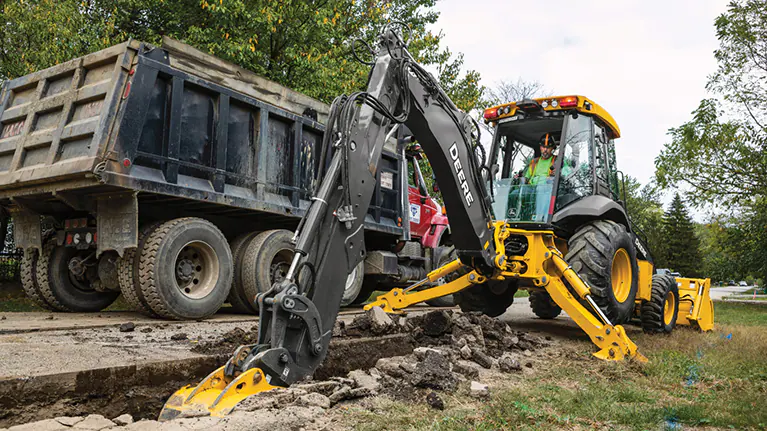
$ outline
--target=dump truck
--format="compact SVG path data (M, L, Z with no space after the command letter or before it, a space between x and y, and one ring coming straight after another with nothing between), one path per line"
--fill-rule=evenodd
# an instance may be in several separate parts
M0 208L13 219L15 245L24 250L21 272L23 289L39 305L49 310L88 312L107 308L121 293L130 306L148 315L174 319L199 319L213 314L227 301L234 312L255 313L255 294L269 289L287 270L293 254L292 232L308 209L316 187L316 173L326 157L319 153L330 106L167 37L159 47L133 40L3 83L0 93ZM386 290L421 278L449 253L450 233L441 205L426 191L415 153L407 153L402 133L387 140L364 224L367 257L347 278L343 305L366 299L373 290Z
M389 137L406 127L428 156L450 217L456 258L404 289L394 288L366 306L395 312L422 301L453 293L460 307L495 315L509 303L518 289L527 289L549 302L544 307L551 315L563 309L597 346L596 358L614 361L630 358L646 361L620 324L632 316L638 288L653 291L651 258L632 234L630 224L611 194L609 141L620 136L616 124L600 106L583 96L568 96L509 104L495 109L493 120L513 125L503 132L497 131L490 157L480 142L480 127L472 117L455 106L436 79L414 60L395 24L384 29L377 42L366 91L338 97L333 104L323 145L337 148L329 164L317 175L321 185L296 233L295 252L286 276L256 298L260 311L257 343L238 347L224 366L210 373L202 382L179 389L167 401L159 417L164 421L189 412L225 415L249 395L290 385L312 374L326 357L344 288L344 278L365 258L366 238L360 233L380 165L382 150ZM531 148L521 174L511 162L524 147ZM697 310L701 310L701 290L686 289ZM655 277L661 293L679 286ZM553 159L553 144L562 141L558 157ZM421 289L441 278L446 283ZM300 275L305 268L313 274L309 279ZM655 323L666 321L664 316L652 316Z

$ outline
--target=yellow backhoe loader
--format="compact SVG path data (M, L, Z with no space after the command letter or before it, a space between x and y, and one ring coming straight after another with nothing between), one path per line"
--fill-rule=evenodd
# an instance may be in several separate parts
M645 360L620 324L638 312L648 330L659 331L678 312L680 301L675 284L653 276L652 261L613 194L618 190L611 142L620 135L616 124L600 106L582 96L527 100L486 110L484 118L498 126L489 159L480 141L478 124L455 106L434 78L414 61L398 32L390 28L380 36L366 91L337 98L332 105L319 159L318 189L311 205L295 233L295 254L285 278L254 298L260 312L258 344L238 347L231 359L197 386L182 388L168 400L159 418L170 419L190 410L224 416L240 401L253 394L276 387L286 387L312 374L325 358L348 274L365 258L363 224L376 184L376 173L383 146L404 124L428 157L441 190L451 224L450 240L456 259L430 273L427 278L407 288L393 290L372 303L392 312L428 299L454 293L463 310L478 310L494 316L504 312L518 288L531 289L533 309L540 317L553 318L563 309L589 336L598 349L593 355L606 360ZM691 294L690 322L708 319L706 282ZM538 159L542 138L550 159ZM651 306L664 310L660 315L643 311ZM436 287L426 285L440 279L448 281Z

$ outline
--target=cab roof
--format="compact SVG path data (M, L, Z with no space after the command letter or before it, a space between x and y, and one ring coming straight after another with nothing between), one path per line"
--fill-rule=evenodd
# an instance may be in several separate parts
M530 99L498 105L487 109L484 112L485 123L502 123L504 119L516 115L518 111L542 111L548 113L563 113L563 111L575 110L594 117L607 128L611 139L620 138L620 130L616 122L610 114L599 105L587 97L579 95L570 95L568 96L558 96Z

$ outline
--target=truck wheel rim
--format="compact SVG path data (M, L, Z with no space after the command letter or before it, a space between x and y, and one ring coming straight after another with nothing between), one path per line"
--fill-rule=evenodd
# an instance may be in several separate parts
M664 325L668 325L672 323L675 305L675 298L672 292L668 292L665 299L664 304Z
M201 241L191 241L182 248L177 257L175 263L175 277L177 285L181 293L186 296L193 299L200 299L206 297L214 290L218 280L219 272L219 262L215 251L208 243Z
M628 253L622 248L615 252L612 262L612 271L611 276L613 292L616 299L619 303L623 303L628 297L631 289L632 279L632 275L631 262Z
M289 249L282 249L276 253L270 265L270 284L273 284L283 280L286 276L293 258L294 251ZM304 281L303 279L298 281Z
M345 283L345 293L347 293L354 287L356 276L358 269L359 265L358 264L348 276Z

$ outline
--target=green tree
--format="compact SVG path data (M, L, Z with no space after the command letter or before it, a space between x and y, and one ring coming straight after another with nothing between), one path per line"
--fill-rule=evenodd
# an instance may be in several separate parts
M372 46L382 28L394 22L404 22L409 28L409 49L416 59L437 69L442 84L460 108L468 111L477 104L483 90L476 71L463 72L463 58L442 45L443 35L425 29L437 21L436 0L316 0L306 1L260 0L28 0L4 3L0 44L0 79L17 77L132 38L158 44L164 35L182 40L204 51L225 59L298 91L329 103L337 95L363 89L370 67L353 60L353 49L361 59L369 60L371 54L362 43L351 43L359 38Z
M767 243L767 115L767 0L733 0L726 11L714 21L720 46L715 52L718 68L710 78L706 88L716 97L702 101L688 122L670 130L671 140L656 159L656 177L660 188L683 186L687 200L697 207L725 209L729 215L713 224L712 242L727 244L726 248L704 247L704 259L707 270L719 274L732 273L742 276L754 275L764 279L767 274L767 254L761 244ZM720 265L729 265L732 269L719 270Z
M664 247L662 251L662 258L667 265L686 277L698 277L702 275L700 246L700 241L695 232L695 226L678 192L674 197L669 208L662 217Z
M662 220L664 212L657 189L651 183L644 186L635 178L627 175L624 182L621 186L621 199L625 194L625 204L627 212L640 237L646 240L654 261L656 268L663 268L669 266L665 260L663 226Z
M715 54L719 68L710 78L706 88L718 98L703 100L693 114L692 119L679 127L669 130L672 139L656 159L656 175L659 185L663 188L680 184L688 185L688 199L699 207L707 204L736 205L751 205L755 196L767 197L767 98L767 0L735 0L730 3L728 10L716 19L715 24L720 45Z

